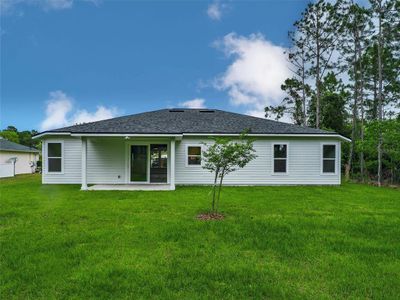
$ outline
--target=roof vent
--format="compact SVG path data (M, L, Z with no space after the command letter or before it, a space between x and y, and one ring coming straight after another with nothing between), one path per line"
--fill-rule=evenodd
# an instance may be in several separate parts
M216 111L212 110L199 110L199 112L204 113L213 113Z
M169 110L169 112L184 112L184 110L176 109L173 109Z

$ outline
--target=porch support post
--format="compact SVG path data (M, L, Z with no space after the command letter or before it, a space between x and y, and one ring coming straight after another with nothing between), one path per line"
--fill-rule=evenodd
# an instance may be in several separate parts
M175 190L175 141L174 137L171 141L170 146L170 190Z
M87 138L85 137L81 137L81 143L82 141L81 149L82 153L81 154L81 190L86 190L88 189L87 182Z

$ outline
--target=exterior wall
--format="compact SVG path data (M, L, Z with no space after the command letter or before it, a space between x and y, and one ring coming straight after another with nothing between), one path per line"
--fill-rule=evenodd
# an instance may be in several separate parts
M123 138L87 138L87 180L88 184L128 184L130 179L129 170L129 165L130 161L129 154L129 149L130 145L138 144L139 145L158 144L160 143L168 145L168 152L170 145L170 139L154 139L150 138L146 139L137 139L133 138L126 140Z
M1 151L0 154L0 164L6 164L10 163L9 159L16 157L17 157L17 160L15 166L15 174L26 174L33 173L35 169L34 167L31 167L31 162L36 163L38 159L39 155L36 153L23 152L13 151Z
M340 184L340 144L337 140L327 139L286 138L285 139L271 138L259 138L254 143L257 157L244 168L227 175L223 182L227 185L294 185L319 184L323 185L328 184ZM201 145L202 141L210 143L210 140L198 138L184 138L182 141L177 143L176 154L176 184L212 184L213 180L213 174L205 170L200 166L186 166L186 150L188 145ZM321 160L322 142L333 143L337 143L337 157L339 158L336 163L336 174L332 175L322 174ZM288 170L287 174L273 174L273 149L272 145L276 142L288 143L288 162L287 166Z
M81 138L65 137L51 137L43 140L42 149L42 170L43 168L42 177L42 183L49 184L81 184ZM47 173L47 155L46 151L48 142L63 142L63 147L62 172L58 173Z
M88 138L87 141L87 180L88 184L124 184L126 180L126 159L125 140L113 138L104 139Z
M340 184L340 143L337 139L311 138L259 138L254 142L257 158L251 162L244 168L228 175L223 182L228 185L271 185L336 184ZM132 139L128 140L120 138L87 138L87 184L124 184L129 182L129 163L128 144L146 142ZM43 141L43 183L66 183L81 184L81 139L70 137L61 136L49 138ZM198 166L186 166L186 150L188 145L199 145L203 142L212 142L205 137L185 138L176 142L175 184L212 184L214 175ZM56 174L50 174L46 172L46 144L50 141L63 141L63 172ZM322 174L321 161L322 142L335 143L338 149L336 165L336 174L332 175ZM274 142L288 143L288 174L273 174L273 150L272 146ZM152 139L145 143L170 143L166 140Z
M11 177L15 176L14 175L14 164L12 163L0 163L0 178Z
M128 183L129 167L128 169L129 159L128 148L130 144L155 143L165 143L169 145L169 141L160 139L136 140L134 139L126 140L122 138L87 138L87 184L123 184ZM42 183L49 184L81 184L82 140L79 138L61 136L43 139L43 168ZM46 144L49 142L63 142L63 171L60 173L47 173L47 165Z

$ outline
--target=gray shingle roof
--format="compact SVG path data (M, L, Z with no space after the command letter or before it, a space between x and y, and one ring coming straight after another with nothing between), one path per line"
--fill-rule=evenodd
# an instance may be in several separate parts
M294 125L281 122L213 109L163 109L159 110L119 117L111 119L88 123L66 127L49 131L50 132L89 133L106 133L110 134L115 133L138 134L172 134L193 133L216 134L236 134L241 133L246 130L253 134L337 134L335 133L322 130Z
M0 151L8 151L27 152L33 152L38 153L39 151L39 150L12 142L2 138L0 138Z

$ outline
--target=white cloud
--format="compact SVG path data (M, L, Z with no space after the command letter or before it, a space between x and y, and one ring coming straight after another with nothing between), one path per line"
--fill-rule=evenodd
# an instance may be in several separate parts
M72 8L74 4L78 0L0 0L0 8L1 14L11 13L18 7L22 5L36 6L40 8L45 11L58 10L63 10ZM82 1L91 3L97 6L101 0L82 0ZM21 11L19 14L23 14Z
M115 108L107 108L103 106L99 105L101 106L97 106L97 110L96 111L91 113L84 109L82 110L78 110L74 115L71 123L74 124L79 123L83 123L92 122L100 120L109 119L115 117L118 113L117 109Z
M226 5L221 3L219 0L216 0L210 4L209 5L207 10L207 14L210 19L217 21L221 20L224 8L225 10L227 6Z
M44 2L41 4L44 9L53 10L59 10L71 8L73 5L73 0L46 0L41 2Z
M49 94L50 98L47 102L46 113L46 118L41 124L41 131L45 130L52 129L59 127L68 126L67 114L72 110L72 101L74 100L61 91L54 91Z
M227 57L233 58L233 62L229 65L227 69L221 76L217 78L214 85L220 90L224 90L228 92L232 104L238 106L243 106L249 109L247 113L256 116L260 116L264 114L264 107L270 105L276 105L280 103L284 97L284 93L281 89L281 85L285 79L291 76L285 54L285 48L275 45L269 41L261 34L252 34L247 37L243 36L239 36L234 33L230 33L221 40L217 41L215 45L225 53Z
M186 101L184 102L179 103L179 106L187 108L205 108L205 100L201 98L194 98L196 99Z
M7 13L11 11L13 7L20 3L22 1L16 0L1 0L0 3L0 10L1 14L3 14Z
M103 106L98 106L95 112L89 112L85 109L79 110L79 109L74 112L74 99L68 96L62 91L58 90L49 93L49 99L47 100L46 113L45 111L46 117L42 122L40 127L42 132L43 131L63 127L79 123L93 122L95 121L112 118L118 115L118 110L115 108L107 108Z

